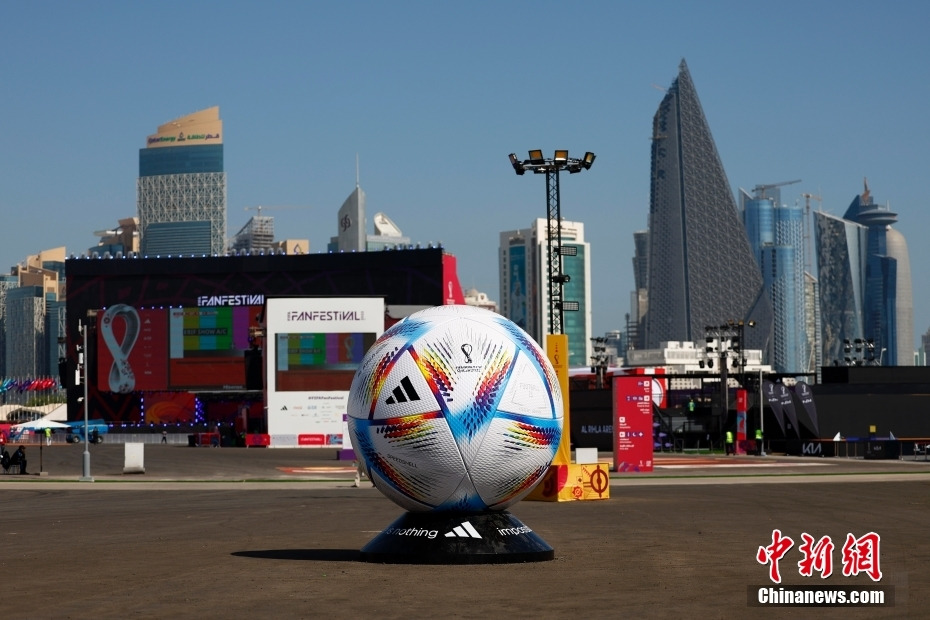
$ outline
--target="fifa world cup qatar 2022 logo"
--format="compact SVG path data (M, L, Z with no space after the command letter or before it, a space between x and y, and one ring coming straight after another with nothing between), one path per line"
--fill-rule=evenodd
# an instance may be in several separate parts
M124 304L116 304L105 311L101 319L101 334L105 345L113 358L108 378L110 391L124 394L132 392L135 386L135 377L129 361L129 355L138 337L140 330L140 318L137 311L131 306ZM114 329L116 320L121 320L124 324L123 340L118 341Z

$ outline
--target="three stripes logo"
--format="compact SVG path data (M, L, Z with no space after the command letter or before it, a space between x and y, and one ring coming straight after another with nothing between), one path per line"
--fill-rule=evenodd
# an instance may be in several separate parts
M466 538L475 538L480 539L482 537L474 527L467 520L445 534L445 537Z
M405 376L401 381L399 386L395 387L392 392L392 395L387 398L385 402L387 404L394 404L421 400L408 376Z

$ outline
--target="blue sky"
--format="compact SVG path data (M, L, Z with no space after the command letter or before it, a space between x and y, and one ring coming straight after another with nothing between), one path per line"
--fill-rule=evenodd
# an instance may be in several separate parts
M868 179L874 199L897 213L910 250L915 306L915 342L930 326L928 180L930 82L928 78L930 5L900 2L583 2L213 2L7 2L0 10L0 197L0 267L4 272L29 254L61 245L78 254L97 243L92 231L114 226L118 218L135 215L138 151L160 123L218 104L224 123L229 235L241 227L259 204L275 217L277 235L310 239L311 251L322 251L336 231L336 211L355 186L357 154L370 216L383 210L415 242L441 241L458 259L461 282L498 298L497 249L499 231L524 227L545 214L545 184L541 177L514 175L506 156L536 148L598 154L592 170L563 178L561 199L564 218L584 222L592 248L594 332L623 328L632 286L632 233L647 226L651 119L682 58L686 59L733 190L796 179L803 182L782 188L782 202L802 201L802 192L822 196L812 206L840 216Z

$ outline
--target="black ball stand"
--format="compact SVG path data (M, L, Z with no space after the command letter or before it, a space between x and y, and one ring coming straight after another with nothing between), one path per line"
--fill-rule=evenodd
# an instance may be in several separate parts
M361 561L377 563L417 564L482 564L548 561L554 559L554 550L539 536L507 511L472 513L436 511L419 513L406 512L361 549Z

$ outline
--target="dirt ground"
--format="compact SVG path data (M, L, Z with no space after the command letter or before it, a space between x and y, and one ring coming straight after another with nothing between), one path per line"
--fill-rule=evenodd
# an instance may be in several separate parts
M123 445L91 446L93 482L81 482L83 446L51 446L43 450L44 476L0 476L0 563L3 614L26 618L230 617L537 618L708 618L761 617L894 618L925 617L930 604L930 464L845 459L834 463L772 458L761 466L759 460L672 460L649 476L612 474L610 500L558 503L523 501L509 510L556 550L552 561L479 565L378 564L360 561L359 550L404 512L367 484L354 489L352 463L335 460L335 454L304 450L257 450L145 446L145 474L122 475ZM780 563L782 585L883 586L894 595L893 607L762 608L749 605L750 592L772 585L768 566L756 561L757 550L770 544L776 528L796 542ZM840 550L848 533L858 537L871 532L880 535L880 583L865 574L842 576ZM798 566L802 533L833 539L834 574L827 579L801 576Z

